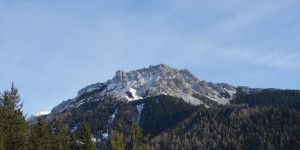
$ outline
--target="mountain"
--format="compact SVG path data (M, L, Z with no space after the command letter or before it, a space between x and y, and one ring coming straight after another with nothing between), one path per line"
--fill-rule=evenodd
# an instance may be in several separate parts
M52 112L50 111L43 111L41 112L37 112L33 114L27 119L26 120L27 122L31 124L31 123L35 123L36 122L38 117L45 117L45 118Z
M124 136L124 143L127 149L131 149L133 126L137 124L141 129L142 134L148 137L149 141L142 141L145 145L144 149L240 149L297 149L300 140L299 133L300 90L294 90L266 89L252 88L241 86L236 87L225 83L213 83L199 80L186 69L182 70L175 69L163 64L128 72L117 71L113 78L103 83L96 83L79 90L76 97L65 101L53 108L47 118L48 127L55 127L56 123L59 118L63 118L63 122L67 127L69 133L74 133L79 134L77 129L83 122L88 124L97 146L97 148L103 147L109 147L109 142L114 135L112 133L118 132Z
M210 106L214 103L223 104L228 104L230 100L232 100L236 92L237 88L229 84L219 83L216 84L197 79L195 76L186 69L180 70L175 69L163 64L128 72L120 71L122 70L117 71L113 78L103 83L96 83L79 90L78 95L74 98L63 102L51 110L51 116L70 108L76 108L89 101L96 101L108 96L112 96L121 101L130 101L161 95L169 95L175 97L181 98L185 101L194 105L205 104L206 106ZM258 89L253 89L246 87L239 87L246 92L252 92L260 90ZM88 95L93 95L96 94L98 98L92 97L85 97Z

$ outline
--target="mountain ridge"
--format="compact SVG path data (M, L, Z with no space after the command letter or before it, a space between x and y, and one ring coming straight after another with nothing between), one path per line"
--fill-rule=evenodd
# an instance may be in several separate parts
M50 116L61 112L72 107L78 107L84 103L90 101L95 101L103 99L103 97L110 96L114 97L119 100L129 101L141 99L153 96L164 95L168 95L181 98L185 101L194 105L204 104L208 107L210 106L203 99L213 100L219 104L229 104L233 98L237 91L237 87L224 83L217 83L207 82L203 80L200 80L196 77L187 69L180 70L172 68L164 64L150 65L149 67L127 72L120 70L116 71L115 76L103 83L95 83L87 86L78 91L78 93L75 98L64 101L52 109ZM86 94L90 94L92 93L98 96L97 98L83 99ZM241 88L246 92L255 92L260 90L258 89L253 89L246 87Z

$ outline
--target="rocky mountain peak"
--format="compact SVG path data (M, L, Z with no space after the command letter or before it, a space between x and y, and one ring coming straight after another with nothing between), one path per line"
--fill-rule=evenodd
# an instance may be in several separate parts
M169 72L177 69L174 69L164 64L159 64L154 66L150 65L149 68L149 69L154 71L161 72Z
M101 97L110 96L114 97L119 100L123 100L130 101L158 95L168 95L176 97L181 98L187 102L196 105L204 103L203 99L208 99L214 101L218 103L223 104L229 103L229 100L232 99L236 91L236 87L226 84L216 84L204 81L198 80L190 71L186 69L180 70L172 68L164 64L157 64L159 65L150 66L147 68L126 72L118 70L113 78L103 83L98 83L90 85L80 90L75 98L64 102L60 105L56 107L56 112L71 107L78 107L85 102L96 99L92 97L87 98L86 94L87 95L92 95L88 93L92 93Z
M115 75L115 77L111 80L114 80L116 82L126 81L128 78L126 72L122 71L123 70L118 70Z

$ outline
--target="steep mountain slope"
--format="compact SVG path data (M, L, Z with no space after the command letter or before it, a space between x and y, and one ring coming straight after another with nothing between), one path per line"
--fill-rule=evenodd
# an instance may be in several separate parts
M89 124L92 133L98 142L99 143L107 142L110 135L110 130L118 130L123 132L126 137L131 137L131 128L132 124L136 123L140 125L143 130L143 134L148 135L152 137L157 135L169 128L174 126L183 120L196 110L199 106L192 105L186 102L182 99L166 95L161 95L133 101L121 101L113 97L105 97L104 99L96 101L91 101L84 103L77 108L72 106L59 114L64 120L64 124L68 125L71 133L76 132L77 129L82 122L85 122ZM56 116L48 117L49 126L55 126ZM127 145L131 141L126 141Z
M243 149L247 150L260 149L282 149L297 150L300 146L300 134L299 130L300 122L300 112L292 109L280 109L273 107L259 106L252 108L247 105L224 105L206 109L200 108L175 127L164 132L149 141L144 149L149 150L169 149L176 150L184 149L188 150L201 149Z
M160 64L155 66L134 71L131 71L127 73L123 71L117 71L115 77L103 83L98 83L90 85L80 90L75 98L63 102L51 111L51 115L54 115L67 109L78 107L84 103L91 101L96 101L105 97L110 96L122 101L129 101L136 100L159 95L168 95L181 98L185 101L194 105L204 104L207 106L211 105L206 100L211 100L221 104L227 104L231 100L232 100L236 92L236 87L226 84L216 84L209 82L199 80L187 70L177 70L163 64ZM256 91L259 89L252 89L244 87L244 91Z

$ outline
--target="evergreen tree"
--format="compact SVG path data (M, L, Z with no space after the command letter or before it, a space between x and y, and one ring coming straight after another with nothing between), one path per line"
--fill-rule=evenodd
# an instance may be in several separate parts
M58 142L55 131L54 130L53 126L50 125L50 127L48 127L49 131L49 135L50 149L57 149L58 145L57 140Z
M77 134L73 133L71 135L70 141L70 145L69 146L71 150L79 150L79 146L77 140L76 135Z
M53 139L54 143L53 144L53 149L58 150L66 150L70 149L69 147L70 137L68 135L68 130L67 126L63 124L63 120L61 116L58 116L56 119L55 128L56 130L53 136L54 136Z
M138 124L135 124L135 122L132 126L132 150L139 150L143 148L144 144L143 145L143 140L145 140L144 135L143 137L142 131Z
M35 149L36 144L35 144L37 136L36 138L36 135L35 126L33 125L32 124L29 128L29 137L28 144L29 142L28 149L33 150Z
M3 120L0 116L0 150L4 150L4 137L3 134L4 136L3 127ZM1 103L0 106L0 113L4 113L2 111ZM1 100L1 96L0 98Z
M27 141L27 129L28 127L24 116L21 110L22 109L22 105L20 97L18 93L18 89L14 87L14 84L12 84L10 91L5 91L2 95L0 101L1 112L0 113L0 118L2 118L3 124L2 139L3 137L3 145L4 149L8 149L19 150L26 149Z
M97 149L95 147L94 141L93 143L92 138L90 131L90 129L87 123L82 123L84 124L81 124L79 131L79 145L80 149L87 150L93 150Z
M111 150L125 150L124 137L124 135L123 134L118 132L119 131L112 130L111 133L110 140L110 144Z
M49 132L48 132L45 120L41 117L40 118L39 116L38 121L32 128L30 136L31 148L33 150L49 150L50 148L50 143Z

